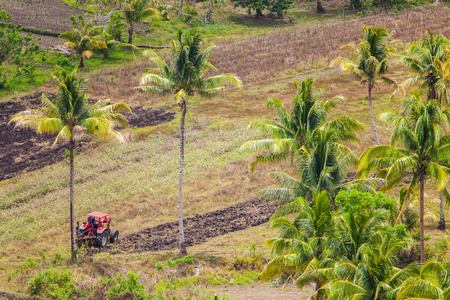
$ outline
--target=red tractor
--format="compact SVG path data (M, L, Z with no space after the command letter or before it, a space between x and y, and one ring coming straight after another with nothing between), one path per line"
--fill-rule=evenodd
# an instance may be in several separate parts
M113 243L118 239L119 233L117 229L110 230L111 217L105 213L97 212L93 212L88 214L87 222L85 222L80 226L78 221L77 224L77 231L76 242L79 247L85 243L89 246L103 247L107 246L108 240Z

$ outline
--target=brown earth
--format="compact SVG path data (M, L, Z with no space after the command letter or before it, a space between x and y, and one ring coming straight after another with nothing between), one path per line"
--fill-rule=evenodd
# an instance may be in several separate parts
M203 243L211 238L262 224L267 222L276 210L277 206L264 200L258 199L253 199L226 208L190 218L184 219L184 226L186 245L187 247ZM93 253L100 252L108 252L112 254L127 253L137 253L151 251L169 250L178 247L178 222L169 222L153 227L148 228L121 238L114 244L109 244L106 248L100 249L92 249Z
M25 298L11 294L4 292L0 291L0 299L5 300L38 300L41 298L33 297L27 297Z
M72 29L72 23L70 19L72 15L76 16L83 13L83 11L65 4L60 0L0 0L0 7L9 13L12 17L10 21L18 25L26 27L30 27L38 29L47 30L54 32L59 33Z
M41 93L34 93L34 94L23 97L15 101L4 102L0 103L0 181L11 178L21 173L36 170L51 164L64 160L64 149L68 149L67 143L62 143L52 148L55 135L40 135L31 130L16 128L12 125L8 125L9 118L16 113L24 110L27 108L36 108L41 102ZM130 127L140 127L153 126L162 123L168 122L174 119L175 112L171 111L166 112L162 109L152 109L146 110L139 107L132 108L133 113L127 116ZM89 139L85 138L77 142L76 148L79 153L87 148ZM46 93L49 98L54 98L54 95Z

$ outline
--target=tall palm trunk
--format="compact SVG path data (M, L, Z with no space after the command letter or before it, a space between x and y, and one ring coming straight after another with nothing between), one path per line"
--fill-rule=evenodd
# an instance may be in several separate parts
M380 145L379 141L375 124L374 120L373 111L372 94L372 89L373 87L371 82L369 82L368 87L369 100L370 110L370 117L373 130L375 138L377 145Z
M444 207L443 198L443 193L441 190L439 194L440 208L440 218L439 223L437 229L441 230L445 230L446 226L445 219Z
M439 194L440 210L440 216L439 223L437 229L440 230L445 230L446 226L445 219L444 207L442 190ZM432 99L439 100L439 105L441 105L441 101L440 97L437 97L437 93L433 83L432 85L431 83L429 90L428 91L427 102L431 100ZM434 81L434 77L432 73L428 76Z
M131 22L128 29L128 35L129 33L128 40L128 44L132 44L134 30L133 25Z
M74 218L74 155L73 155L75 143L73 137L71 137L69 143L69 150L70 154L69 158L70 164L70 219L71 241L71 247L72 261L76 261L77 257L76 252L75 233Z
M317 12L320 13L325 13L325 9L323 7L321 3L321 0L317 0Z
M425 263L425 256L424 235L424 193L426 177L425 170L424 171L423 166L419 168L420 172L419 178L420 184L420 263L423 264Z
M82 54L80 57L80 61L79 68L83 68L84 66L84 57Z
M181 110L182 116L181 114L180 129L180 155L179 178L179 182L178 201L179 231L179 239L180 255L186 255L187 253L185 241L184 236L183 219L182 210L183 205L182 204L182 197L183 177L184 155L184 140L185 122L185 118L187 106L186 100L182 98L181 105Z

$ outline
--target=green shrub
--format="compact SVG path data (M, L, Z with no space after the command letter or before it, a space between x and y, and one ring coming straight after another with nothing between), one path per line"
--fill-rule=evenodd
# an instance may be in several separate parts
M76 292L75 285L73 280L71 271L67 268L57 269L52 267L41 272L33 278L28 282L28 291L31 296L35 296L35 295L52 299L72 299Z
M106 289L106 295L108 300L117 300L136 299L141 300L148 299L152 298L152 295L148 293L145 289L144 285L139 281L139 274L135 274L129 270L127 278L120 274L116 276L109 278L105 278L102 280L102 284Z
M395 199L387 197L382 193L378 193L374 195L370 193L366 192L361 192L357 190L350 190L349 192L342 190L337 195L335 199L335 204L339 206L341 212L346 212L351 209L353 212L358 211L370 209L385 209L391 212L391 215L395 214L395 210L397 202Z

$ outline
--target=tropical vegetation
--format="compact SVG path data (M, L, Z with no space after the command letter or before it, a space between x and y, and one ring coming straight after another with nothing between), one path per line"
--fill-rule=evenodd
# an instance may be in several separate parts
M210 45L201 50L201 45L204 41L201 35L198 31L186 31L178 30L176 39L172 40L171 45L172 62L169 65L153 51L146 51L150 61L158 67L142 75L140 82L140 86L142 90L148 93L163 94L173 93L175 102L180 106L181 112L180 129L179 133L180 137L180 156L178 206L179 222L180 255L187 254L184 236L182 209L183 205L182 200L184 158L185 130L185 119L190 98L196 94L205 97L212 97L223 91L223 85L228 85L241 86L241 81L235 74L222 74L209 77L204 76L208 70L212 70L216 71L216 69L208 60L213 46Z
M89 58L93 56L93 51L101 49L107 49L107 44L103 40L102 33L104 29L100 26L96 26L92 23L86 23L83 16L79 14L78 19L73 16L71 18L73 25L73 31L67 31L61 34L59 38L66 40L63 46L69 47L78 57L80 61L79 68L84 68L84 58Z
M126 127L127 123L121 112L131 112L130 108L125 104L120 102L112 104L108 104L108 100L100 100L90 106L88 102L89 98L85 93L86 89L87 77L78 77L75 71L70 73L65 70L56 70L53 75L58 84L59 91L56 99L51 100L43 93L42 100L42 107L36 110L26 110L15 115L11 118L10 123L15 123L17 127L21 127L35 130L38 134L57 133L53 146L67 139L69 143L70 184L70 222L72 259L76 261L75 227L74 212L74 188L75 180L74 167L75 142L77 137L84 134L96 137L108 137L123 143L124 139L119 131L114 130L114 126L118 125Z
M372 90L377 87L377 80L378 78L388 84L396 84L393 80L385 76L389 69L389 65L395 52L395 48L400 42L391 39L392 33L388 33L384 28L378 27L373 27L362 26L364 36L358 45L352 43L341 47L349 52L350 58L345 58L339 57L331 62L331 66L338 65L344 70L348 71L361 81L360 82L367 85L368 89L368 96L370 111L370 118L375 139L377 145L380 144L374 120L374 116L372 98Z
M429 242L425 230L426 217L436 217L425 209L431 206L430 196L439 193L440 229L445 229L445 201L450 202L450 195L446 187L450 173L450 110L448 106L450 77L450 42L444 34L434 34L428 29L427 37L403 47L385 28L363 26L360 42L341 46L350 56L337 58L331 63L357 77L367 88L367 97L356 101L367 99L374 140L362 137L365 125L349 115L356 115L342 95L327 94L325 88L336 84L329 79L317 78L326 85L315 87L316 80L298 72L281 74L305 78L294 82L295 93L290 100L285 100L284 85L271 91L276 97L261 97L259 85L252 85L251 95L239 89L230 92L236 97L229 109L237 113L245 101L265 101L266 111L253 110L258 119L252 120L246 113L242 118L254 132L244 130L221 116L213 122L208 114L205 128L198 125L198 118L190 115L191 105L205 109L227 106L230 94L221 94L225 86L242 87L238 73L221 74L211 61L233 60L233 42L229 43L218 59L212 56L214 45L206 43L216 31L229 30L211 22L213 3L227 4L221 0L211 0L203 5L207 34L198 30L195 5L179 1L179 15L176 20L169 17L170 6L157 0L76 0L86 12L84 16L72 17L73 30L58 35L65 42L54 64L62 66L51 73L58 86L55 95L47 85L39 107L11 114L8 119L15 127L35 130L39 134L54 134L53 146L67 142L66 161L57 168L70 171L57 185L39 187L39 192L21 195L22 191L12 190L2 198L15 197L10 203L0 205L0 214L27 201L41 207L39 196L66 188L69 195L69 205L71 241L70 254L73 264L66 268L59 257L47 261L45 253L38 252L43 261L38 264L31 260L14 272L9 264L0 268L0 278L23 283L27 277L29 295L60 299L89 297L151 299L162 289L171 289L165 296L176 300L177 289L186 284L232 284L235 279L231 275L225 279L199 270L203 263L219 268L250 271L234 282L277 279L282 283L295 282L298 287L313 287L311 299L450 299L450 263L446 261L450 247L450 238ZM148 199L162 197L150 186L163 180L139 182L167 172L167 205L156 213L178 208L178 231L171 232L178 238L164 237L165 246L178 241L180 255L187 255L186 204L194 215L198 209L187 196L186 173L192 171L189 149L211 173L197 176L207 182L221 162L209 166L210 151L202 148L214 138L228 140L232 134L224 135L222 125L232 127L232 133L246 133L237 139L217 146L217 151L226 163L242 157L239 168L250 163L250 173L229 183L235 193L238 180L242 192L258 190L258 204L267 199L268 225L272 232L258 226L272 255L256 253L257 245L248 246L249 257L236 257L234 264L218 261L214 255L184 256L172 261L170 251L163 254L127 256L122 260L123 266L138 265L133 261L147 259L142 265L155 272L158 282L148 289L132 271L114 276L101 263L112 260L110 253L91 258L94 251L76 249L74 216L81 203L75 197L76 172L82 161L77 158L78 141L82 135L130 144L108 147L91 150L99 157L134 151L140 153L132 159L148 172L138 178L129 172L123 176L141 186L141 191L132 186L126 192L107 190L116 197L106 203L122 198L130 202L117 218L129 218L129 212L142 209L141 220L148 217ZM109 81L101 81L103 65L96 82L114 86L133 85L133 92L150 100L144 105L151 105L162 96L173 95L174 103L163 104L173 110L174 121L155 128L135 128L118 131L129 127L125 118L132 110L123 102L95 101L87 95L87 76L78 74L72 62L79 60L79 68L84 67L84 59L100 54L101 63L114 61L123 66L125 54L115 50L127 48L138 50L132 43L141 40L139 25L158 15L164 20L154 19L145 31L154 33L157 28L169 29L182 19L181 30L166 32L171 47L164 47L164 39L158 42L160 47L144 45L140 48L169 48L158 51L133 52L133 64L108 74ZM34 79L47 71L36 68L41 62L53 59L54 52L41 52L38 60L32 56L39 50L31 35L24 35L23 29L7 21L12 17L2 10L0 16L0 88L6 80L2 70L7 63L8 72L17 72L13 80L30 79L26 84L36 83ZM283 15L293 2L289 0L270 1L232 0L233 4L257 12L253 22L259 22L264 10L268 11L269 25L284 23ZM389 99L395 110L384 111L379 117L384 127L377 132L373 93L380 82L395 86L395 91ZM160 156L151 157L152 164L142 163L141 159L167 149L177 152L179 138L179 157L169 169L158 171ZM82 291L75 286L76 277L88 282L88 270L99 269L103 277ZM215 194L207 195L213 205L227 206L232 202L218 191L225 200L216 201ZM33 229L47 226L46 220L29 217ZM0 183L2 189L19 181L28 182L27 175ZM355 0L345 6L350 9L367 7L369 3ZM203 135L202 146L188 144L199 131ZM316 30L309 28L292 34L292 40ZM391 76L390 69L395 62L403 63L403 68ZM390 6L391 0L375 0L370 5ZM127 157L116 156L122 165L135 164ZM147 144L161 143L158 151L147 151ZM353 102L356 97L351 92L356 84L343 92ZM243 213L249 220L260 211L256 209ZM148 65L134 58L141 54L149 58ZM109 186L125 187L121 177ZM218 183L211 181L200 186L207 190ZM317 0L316 12L325 12L321 2ZM268 173L270 184L256 177ZM130 232L148 223L137 225L131 221ZM408 78L398 85L393 79L401 76ZM91 170L89 179L98 176L99 170ZM71 272L80 266L87 275ZM86 3L96 5L99 9L92 12ZM240 67L246 63L239 59L232 63ZM128 31L128 43L123 42L123 33ZM189 123L202 130L189 131ZM120 72L121 82L111 75ZM321 70L326 78L332 70ZM8 238L15 239L14 234L7 230ZM180 277L194 277L189 283ZM237 173L228 164L228 173ZM10 109L2 101L0 108ZM244 18L232 22L249 22ZM139 83L133 75L140 74ZM194 260L202 262L193 267ZM23 183L22 189L31 189ZM214 101L204 101L217 96Z

